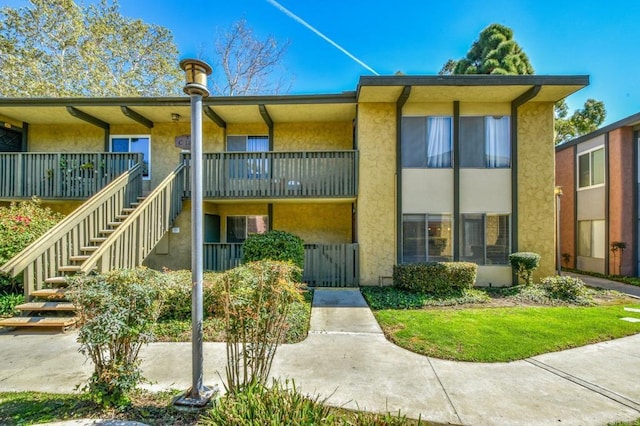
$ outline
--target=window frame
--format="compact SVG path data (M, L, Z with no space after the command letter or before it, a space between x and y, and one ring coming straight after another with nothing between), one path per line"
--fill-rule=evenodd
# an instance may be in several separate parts
M585 151L577 153L576 158L576 183L577 191L602 187L606 185L606 165L607 159L606 154L605 145L600 145ZM602 150L603 159L602 163L602 183L594 184L594 173L593 153ZM580 159L585 156L588 156L589 174L589 184L581 187L581 170Z
M403 169L452 169L454 164L453 149L453 139L454 117L451 115L403 115L401 120L408 119L420 119L424 121L424 139L420 142L423 144L424 152L424 158L420 158L418 162L422 165L405 165L407 151L405 148L407 143L404 138L408 132L402 130L401 145L402 150L401 167ZM448 165L444 166L429 166L430 159L429 152L429 120L436 118L441 118L448 119L449 123L449 157Z
M454 222L452 213L448 212L440 213L403 213L402 216L402 263L417 263L439 261L452 261L453 257L454 241L453 236ZM421 237L424 241L422 249L425 258L408 261L405 260L405 244L407 240L405 232L405 223L412 222L419 222L414 220L410 221L405 220L405 217L421 217L423 225ZM432 223L444 223L448 219L449 227L447 241L449 246L447 250L451 255L431 254L432 249L436 251L435 242L435 238L444 238L440 236L431 236L429 231ZM440 221L431 220L431 218L439 217ZM443 251L447 243L442 249Z
M146 177L143 173L142 180L151 180L152 172L151 158L152 156L151 151L152 145L151 134L138 135L140 134L124 134L122 135L109 135L109 152L114 153L123 151L113 151L114 146L113 145L114 139L127 139L129 140L128 144L129 148L129 153L135 153L139 151L131 151L131 139L148 139L148 157L146 160L146 166L147 170ZM143 154L143 165L145 161L144 152ZM143 169L144 172L144 166Z
M495 114L488 114L486 115L476 115L460 116L459 120L460 128L460 139L459 143L460 157L459 161L461 169L511 169L513 156L511 150L511 134L512 120L510 115L506 114L499 115ZM488 134L489 128L488 123L490 119L501 120L506 118L506 129L507 137L506 144L503 148L508 151L508 165L502 166L491 166L489 147L488 145L489 141ZM482 140L481 148L482 154L479 161L483 165L465 165L465 143L463 139L463 121L466 119L482 119L482 130L480 135Z
M266 226L265 232L269 232L269 219L268 215L227 215L225 218L225 239L227 243L235 243L240 244L248 238L249 234L249 218L258 217L262 217L264 222ZM244 235L243 239L239 240L237 238L235 239L239 241L229 241L229 218L245 218L244 229Z
M590 219L588 220L581 220L577 222L577 243L576 252L577 256L582 257L605 260L606 256L606 249L605 244L607 228L605 219ZM585 247L582 236L582 225L588 225L589 238L588 247ZM602 241L595 241L598 236L602 237ZM588 248L588 255L584 254L586 248ZM602 256L598 258L597 253Z
M468 212L460 214L460 252L459 261L475 263L480 266L509 266L508 256L511 252L512 222L512 213L476 212ZM487 237L487 231L488 217L506 217L508 221L507 226L507 234L504 238L506 242L504 249L503 263L487 262L491 255L496 256L501 256L499 252L495 252L489 255L488 247L497 245L495 244L488 244ZM464 252L467 246L467 233L465 233L465 223L471 221L471 219L465 219L465 217L477 216L473 220L480 221L482 228L482 253L481 260L478 259L478 255L465 255ZM477 246L480 244L472 244Z

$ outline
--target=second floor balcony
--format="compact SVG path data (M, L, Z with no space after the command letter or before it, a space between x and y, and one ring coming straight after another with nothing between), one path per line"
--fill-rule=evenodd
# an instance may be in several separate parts
M309 151L305 152L232 152L204 153L203 158L203 172L204 198L238 198L242 199L259 198L356 198L358 185L357 176L358 160L357 151ZM185 174L185 196L190 198L190 172ZM184 153L183 160L188 168L190 163L190 153Z

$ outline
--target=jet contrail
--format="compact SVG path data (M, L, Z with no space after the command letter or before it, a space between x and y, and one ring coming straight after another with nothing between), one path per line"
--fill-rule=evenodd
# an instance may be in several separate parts
M339 50L357 63L377 76L380 74L360 60L353 55L345 49L332 40L316 29L308 23L290 11L280 4L275 0L265 0L270 4L277 8L285 14L307 28L326 41Z

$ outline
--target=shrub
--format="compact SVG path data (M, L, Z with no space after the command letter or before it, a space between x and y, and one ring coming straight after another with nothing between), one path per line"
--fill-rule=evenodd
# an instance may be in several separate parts
M477 274L477 266L475 263L463 262L434 262L428 263L405 264L394 266L393 275L393 281L395 286L399 288L416 292L421 292L434 295L445 295L455 291L471 288L475 285Z
M0 207L0 242L0 265L4 264L38 238L63 218L63 215L55 212L48 208L42 207L40 201L35 197L31 200L16 203L12 202L9 207Z
M224 290L222 296L225 319L225 331L227 350L227 390L232 393L238 392L250 384L258 383L264 385L268 376L278 343L282 340L285 329L285 323L291 303L302 300L298 287L292 276L300 269L288 263L266 260L242 265L223 274Z
M553 298L571 302L580 301L590 298L588 290L584 283L581 279L568 276L551 276L542 279L541 284L542 288Z
M128 394L143 380L139 364L138 355L142 345L153 340L152 327L160 312L161 304L161 294L160 287L166 285L166 275L144 268L130 270L114 270L105 274L73 277L68 294L70 299L77 307L81 325L78 340L81 345L80 351L91 358L94 365L94 371L85 389L95 402L107 407L112 406L120 407L131 403Z
M192 294L192 272L188 270L180 270L178 271L165 271L167 275L166 285L161 289L162 293L162 299L168 302L163 304L158 319L162 321L173 320L191 320ZM222 314L222 309L220 296L222 289L220 278L220 274L213 272L205 272L203 279L203 308L205 317L212 316L216 313Z
M11 204L7 207L0 207L0 250L0 265L4 264L38 238L63 218L61 214L54 212L50 209L42 207L40 201L35 197L31 200ZM0 292L19 293L23 280L19 277L13 277L0 272Z
M302 280L302 270L304 266L304 245L302 239L295 235L284 231L272 230L262 234L251 234L244 242L242 247L243 253L243 263L268 259L269 260L291 262L299 268L294 276L297 282Z
M7 294L0 293L0 317L4 317L16 315L19 313L14 307L18 305L24 303L24 297L22 294L18 294L6 293Z
M523 279L526 285L532 285L532 272L539 266L540 258L541 258L539 254L531 252L519 252L510 254L509 261L516 273L518 277Z

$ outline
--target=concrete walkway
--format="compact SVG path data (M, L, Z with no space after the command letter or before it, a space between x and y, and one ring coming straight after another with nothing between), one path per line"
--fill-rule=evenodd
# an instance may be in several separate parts
M563 272L563 274L579 278L587 285L593 287L618 291L627 294L631 296L640 298L640 287L632 285L597 277L570 272Z
M397 347L387 341L358 289L334 290L315 291L310 334L304 342L280 347L274 361L272 374L282 379L291 378L303 392L321 395L334 405L367 410L401 412L407 416L445 424L484 425L602 425L615 421L627 421L640 418L640 334L625 338L561 352L547 354L516 362L489 364L453 362L421 356ZM91 374L92 367L77 350L76 334L59 335L0 333L0 391L33 390L55 392L70 392ZM144 349L144 375L153 382L148 388L184 390L189 387L191 378L191 345L187 343L155 343ZM225 345L207 342L204 347L206 385L222 384L225 364Z

